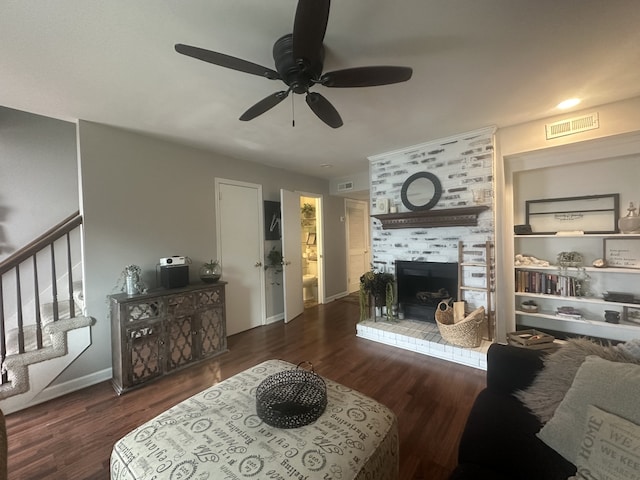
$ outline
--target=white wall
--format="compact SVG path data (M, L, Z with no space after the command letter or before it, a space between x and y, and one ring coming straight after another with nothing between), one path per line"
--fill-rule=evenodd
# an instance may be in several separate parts
M327 297L346 292L346 264L344 223L339 220L344 214L344 199L328 196L328 182L318 179L231 158L91 122L79 121L78 130L82 185L82 209L85 231L85 277L88 314L97 319L93 332L93 345L61 376L60 381L81 377L109 368L111 364L110 327L107 317L106 296L112 293L123 266L133 263L143 267L145 280L152 287L156 287L155 270L159 258L173 254L187 255L193 259L190 276L197 279L197 265L215 256L216 249L215 240L214 181L216 177L262 184L264 200L279 200L279 188L325 194L325 229L327 233L325 249Z
M78 210L78 181L75 124L6 108L0 106L0 262L44 232Z

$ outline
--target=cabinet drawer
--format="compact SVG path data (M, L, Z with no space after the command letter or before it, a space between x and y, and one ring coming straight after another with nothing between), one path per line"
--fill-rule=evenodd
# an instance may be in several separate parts
M175 317L179 317L191 315L195 311L196 305L194 293L180 293L182 294L171 295L167 296L167 309L170 316Z
M135 322L143 320L152 320L164 316L165 310L164 302L162 298L152 298L143 302L129 303L124 305L125 312L123 318L128 322Z
M216 306L220 306L224 305L224 288L221 284L221 286L199 291L195 293L196 297L196 301L197 307Z

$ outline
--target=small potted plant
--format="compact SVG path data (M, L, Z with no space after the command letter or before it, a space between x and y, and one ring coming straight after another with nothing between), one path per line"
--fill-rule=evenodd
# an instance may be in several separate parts
M280 283L275 275L282 273L283 269L283 257L281 251L274 245L269 252L266 257L266 261L264 267L265 271L271 276L271 285L280 285Z
M142 269L137 265L131 264L126 266L121 273L116 288L119 288L122 292L126 292L129 296L146 292L147 288L142 279Z
M315 208L312 204L308 203L304 203L302 207L301 206L301 211L302 215L306 218L311 218L315 216Z
M384 304L387 310L386 314L388 319L392 319L392 307L394 296L393 292L394 278L393 274L384 272L380 272L373 269L364 273L360 278L360 321L366 320L370 305L369 300L373 297L376 310L381 310Z
M220 262L212 259L208 262L203 264L200 270L199 275L201 280L206 283L214 283L218 281L221 277L222 272Z

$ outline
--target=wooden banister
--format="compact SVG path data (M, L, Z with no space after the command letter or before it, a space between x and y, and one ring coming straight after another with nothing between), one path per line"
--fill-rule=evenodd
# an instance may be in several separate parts
M24 261L34 255L42 249L69 232L82 223L82 217L78 210L64 220L22 248L0 263L0 276L11 270Z
M64 301L69 303L69 319L76 315L73 287L73 269L71 243L71 233L83 223L82 215L77 211L72 214L0 263L0 365L9 351L21 354L26 352L25 328L35 332L35 350L44 349L43 332L43 320L41 310L42 302L38 270L37 256L42 254L43 260L47 257L50 262L48 269L51 275L49 287L50 293L44 301L50 303L53 312L52 321L57 322L60 318L58 294L58 266L65 270L61 278L66 275L68 283ZM12 315L15 320L15 335L11 345L7 345L7 315L5 310L7 298L4 294L3 285L5 278L14 280L15 301L11 301ZM27 299L23 298L23 283L21 279L21 270L25 270L26 277L32 277L33 282L32 291L27 288ZM67 256L65 264L56 265L56 252ZM53 244L62 239L66 239L66 249L57 249ZM7 372L3 370L0 374L0 386L8 382ZM34 314L28 318L24 315L27 311Z

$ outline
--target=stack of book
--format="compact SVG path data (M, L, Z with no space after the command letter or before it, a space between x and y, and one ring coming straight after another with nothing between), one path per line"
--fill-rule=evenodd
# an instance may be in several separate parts
M569 306L559 306L556 311L556 316L563 318L576 319L582 319L582 313L577 309L573 307Z

